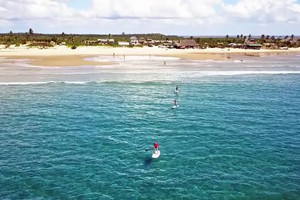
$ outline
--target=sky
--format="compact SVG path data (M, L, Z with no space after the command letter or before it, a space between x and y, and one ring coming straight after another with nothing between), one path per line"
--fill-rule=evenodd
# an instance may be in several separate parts
M300 0L0 0L0 33L13 32L27 32L31 27L35 33L62 33L95 34L117 34L160 33L168 35L182 35L187 36L210 35L236 35L240 34L247 35L249 34L254 35L300 35Z

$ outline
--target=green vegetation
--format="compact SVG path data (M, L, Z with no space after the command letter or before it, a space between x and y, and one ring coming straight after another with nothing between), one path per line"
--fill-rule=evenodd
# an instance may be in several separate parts
M253 36L249 35L248 36L238 35L235 37L231 37L227 35L223 37L225 38L218 37L218 38L209 37L211 38L195 38L196 42L199 44L200 48L204 48L208 47L213 48L219 47L217 48L225 48L229 46L232 44L240 45L244 44L246 39L250 39L253 43L260 44L265 48L271 48L276 49L282 47L289 47L287 48L296 47L300 47L300 38L296 39L294 35L282 37L268 36L262 35L261 37L257 37L253 38Z
M250 35L247 36L241 35L234 36L224 35L224 37L195 37L185 38L181 36L169 35L165 35L156 33L150 34L127 34L123 33L118 35L106 34L107 35L99 34L67 34L63 32L60 34L42 34L36 33L30 28L28 32L24 33L14 33L11 31L8 33L4 33L0 34L0 44L5 45L6 48L12 45L20 46L25 44L29 47L37 47L44 48L51 47L55 45L65 45L75 50L79 46L105 46L118 47L118 41L129 42L131 37L134 36L139 40L143 39L145 42L138 45L138 46L149 45L147 46L160 45L165 45L167 41L173 41L173 43L179 42L179 40L186 39L192 39L196 41L200 48L208 48L206 47L214 48L216 47L221 48L225 48L233 44L236 45L232 47L242 48L240 46L246 43L244 42L250 38L254 43L263 45L264 48L277 49L283 47L300 47L300 38L296 39L294 35L282 37L269 36L264 34L259 37L254 38ZM99 39L112 40L112 42L102 43L98 41ZM152 40L151 44L146 42ZM131 45L127 47L133 47Z
M0 44L7 45L17 45L26 44L29 46L47 46L51 47L54 44L62 44L70 47L79 46L98 46L103 44L97 43L97 39L113 39L115 43L105 44L106 45L113 46L118 46L117 43L119 41L125 41L130 42L130 37L135 36L140 39L140 38L156 40L178 40L184 37L172 36L167 36L160 34L127 34L123 33L119 35L115 35L107 34L109 35L97 34L67 34L63 32L60 34L42 34L36 33L30 28L28 32L24 33L14 33L11 31L8 33L4 33L0 34ZM89 41L93 41L90 44Z
M206 47L215 48L222 48L229 47L227 46L231 43L244 43L244 39L236 38L231 38L227 35L226 37L222 38L197 38L195 39L198 44L199 44L200 48L208 48Z

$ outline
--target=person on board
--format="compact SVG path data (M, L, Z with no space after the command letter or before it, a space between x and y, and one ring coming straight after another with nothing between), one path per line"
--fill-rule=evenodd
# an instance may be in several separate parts
M175 98L174 102L174 106L177 106L177 102Z
M155 152L158 151L159 144L157 143L159 142L155 142L154 144L154 148Z

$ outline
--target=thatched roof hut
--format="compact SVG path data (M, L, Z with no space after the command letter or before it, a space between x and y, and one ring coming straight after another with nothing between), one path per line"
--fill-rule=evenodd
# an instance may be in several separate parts
M184 40L180 40L179 44L177 44L177 48L183 48L181 49L188 48L194 48L198 46L198 45L195 40L191 39L186 39Z

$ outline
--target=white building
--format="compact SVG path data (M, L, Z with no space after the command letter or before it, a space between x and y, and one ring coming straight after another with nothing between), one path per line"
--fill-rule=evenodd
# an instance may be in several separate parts
M118 41L118 45L121 46L129 46L131 44L128 42L122 41Z
M132 36L131 38L130 36L130 43L131 45L135 45L139 44L139 42L136 36Z

